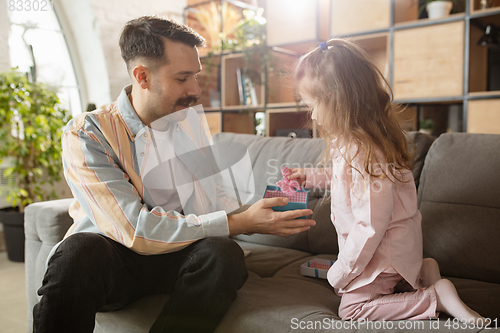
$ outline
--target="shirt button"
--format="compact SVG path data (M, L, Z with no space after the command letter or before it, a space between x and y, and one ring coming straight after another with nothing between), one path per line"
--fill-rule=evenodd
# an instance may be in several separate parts
M143 136L146 138L148 137L148 134L146 133L145 132Z
M146 154L143 152L139 155L144 156Z

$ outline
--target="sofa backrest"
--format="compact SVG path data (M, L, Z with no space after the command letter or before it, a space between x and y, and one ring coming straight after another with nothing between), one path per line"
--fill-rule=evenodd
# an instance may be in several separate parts
M500 164L500 135L457 133L441 135L432 145L426 157L418 191L418 203L423 218L422 225L424 244L424 257L432 257L438 261L443 276L466 278L489 282L500 283L500 253L497 243L500 238L500 178L499 174Z
M262 137L254 135L230 133L218 133L213 136L215 146L224 142L237 142L246 146L250 156L255 183L255 197L248 204L254 203L262 198L266 185L270 184L274 185L278 180L282 179L281 170L283 165L290 167L314 167L321 158L325 147L324 139L310 139L275 137ZM305 232L288 237L256 234L251 236L241 235L236 236L237 239L268 245L285 247L315 253L338 254L337 235L330 218L330 203L323 201L323 191L315 191L310 193L309 208L314 210L313 218L318 224ZM414 177L418 184L426 152L433 140L430 136L413 131L409 136L415 143L416 150L414 160ZM228 156L233 155L230 149L223 152ZM241 177L248 177L248 175L239 174L237 169L234 173Z

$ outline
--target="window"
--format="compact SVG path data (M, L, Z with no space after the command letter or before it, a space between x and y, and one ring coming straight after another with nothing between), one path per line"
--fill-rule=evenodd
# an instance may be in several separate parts
M56 90L60 99L62 106L67 109L74 115L81 113L82 109L80 94L73 66L62 30L53 8L48 6L46 11L40 10L36 11L20 10L9 11L11 26L9 41L11 67L18 67L20 71L36 75L36 81L47 83ZM35 73L32 72L31 67L36 69Z

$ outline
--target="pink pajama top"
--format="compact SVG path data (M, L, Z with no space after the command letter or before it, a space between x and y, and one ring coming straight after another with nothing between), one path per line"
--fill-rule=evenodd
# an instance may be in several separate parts
M351 163L359 172L351 168L339 152L333 151L332 169L323 170L312 168L306 169L307 187L327 187L330 181L331 199L331 219L337 231L339 248L338 259L330 269L327 276L329 282L340 295L371 283L381 273L398 273L415 289L419 288L419 274L422 264L423 251L422 246L421 215L417 207L417 194L411 170L403 170L403 182L397 181L395 183L388 178L369 177L363 166L365 154L361 151ZM384 162L376 165L382 168L388 167L383 154L378 151L377 159Z

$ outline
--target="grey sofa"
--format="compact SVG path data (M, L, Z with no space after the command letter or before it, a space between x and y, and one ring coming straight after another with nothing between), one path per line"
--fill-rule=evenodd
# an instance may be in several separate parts
M498 243L500 236L500 177L498 173L500 165L500 135L444 134L432 143L432 139L420 133L410 133L417 146L414 175L418 188L418 202L423 218L424 257L433 257L438 261L443 275L454 282L463 301L484 316L495 320L489 326L493 329L500 318L500 254ZM344 331L371 331L375 328L381 331L411 331L448 332L453 328L444 315L437 321L423 321L418 328L411 322L368 323L357 326L342 325L337 315L340 298L336 296L326 280L301 276L299 266L313 257L335 259L338 252L336 233L329 217L330 205L321 201L322 193L312 192L309 205L314 211L313 217L318 224L306 232L288 237L266 235L238 236L234 239L245 249L252 253L245 259L250 277L215 332L287 332L296 331L327 332L340 328ZM38 300L36 292L42 281L47 256L52 246L60 240L72 222L67 212L70 199L32 204L27 208L25 218L26 242L26 277L28 304L28 327L32 326L32 308ZM311 165L321 155L324 145L321 139L266 138L243 134L221 133L214 135L214 142L238 142L247 146L251 157L256 186L256 201L262 194L266 184L276 182L280 176L281 165L298 166ZM119 311L97 314L95 332L147 332L169 295L155 295L146 297ZM467 331L480 332L479 327Z

